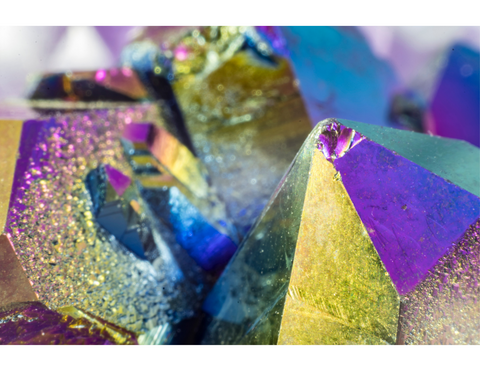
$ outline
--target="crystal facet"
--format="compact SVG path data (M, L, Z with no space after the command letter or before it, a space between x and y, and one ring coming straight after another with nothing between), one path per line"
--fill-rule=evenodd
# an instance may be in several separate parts
M478 171L467 171L478 167L479 150L467 143L342 120L332 120L321 122L307 140L263 213L216 284L202 307L208 315L203 340L204 344L378 344L447 342L454 343L476 343L480 341L478 327L469 327L470 323L478 323L477 279L478 223L480 219L480 196L468 191L480 181ZM455 163L450 154L463 157L461 163ZM463 304L466 310L460 315L454 314ZM453 326L462 329L462 333L455 332Z

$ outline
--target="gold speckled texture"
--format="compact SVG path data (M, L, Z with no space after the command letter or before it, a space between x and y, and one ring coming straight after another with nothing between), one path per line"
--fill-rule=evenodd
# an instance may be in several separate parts
M328 162L320 151L316 150L313 156L291 277L279 335L278 344L395 344L399 311L399 297L345 189L332 164Z
M19 144L23 122L14 120L0 120L0 203L0 234L3 232L8 212L12 184L14 175L17 152Z
M53 309L65 306L75 306L131 331L145 332L172 319L173 314L170 303L179 294L168 276L168 265L162 260L163 254L152 263L138 259L95 223L91 210L91 202L84 181L88 172L103 163L109 164L131 177L132 171L124 156L120 138L125 123L150 119L155 116L150 105L137 105L130 108L121 108L106 110L58 113L55 117L56 124L37 145L49 160L38 164L31 162L24 176L31 178L26 182L24 194L16 200L10 211L7 228L19 259L40 300ZM181 316L186 312L179 311L174 315Z
M449 253L440 259L430 271L425 279L412 291L402 298L400 322L400 344L480 344L480 220L477 220L466 232L460 241L452 247Z

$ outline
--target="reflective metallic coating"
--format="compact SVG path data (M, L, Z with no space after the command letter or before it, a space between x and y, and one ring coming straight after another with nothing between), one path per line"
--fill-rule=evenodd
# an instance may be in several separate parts
M413 344L480 344L480 220L476 220L468 229L462 238L450 248L449 252L437 262L435 266L429 271L425 279L412 291L402 298L402 305L399 327L402 335L398 343Z
M467 227L480 216L480 199L474 195L370 140L364 140L339 159L334 160L334 164L351 199L399 293L403 295L412 290L425 276L427 272L447 251L450 246L462 236Z
M54 120L25 122L24 127L6 230L11 236L11 241L33 289L41 301L53 309L73 305L131 331L145 332L161 324L191 315L190 307L195 300L187 296L183 299L178 298L181 279L169 267L168 256L164 254L152 263L139 260L96 224L93 218L90 198L84 183L85 175L103 163L108 164L129 176L133 175L131 169L124 157L120 139L126 122L152 120L151 105L138 105L130 108L68 113L56 116Z
M395 344L399 307L399 297L341 181L335 178L336 170L320 151L315 151L313 156L293 265L280 331L278 344Z
M87 314L72 307L64 309L59 313L48 308L40 302L22 302L20 303L13 303L5 307L0 308L0 344L7 344L18 345L25 344L58 345L62 344L91 345L138 344L134 334L116 326Z

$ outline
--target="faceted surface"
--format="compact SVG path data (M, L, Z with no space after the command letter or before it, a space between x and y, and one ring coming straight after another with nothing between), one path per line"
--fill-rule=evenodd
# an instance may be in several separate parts
M27 344L32 345L65 345L69 344L76 345L102 345L125 344L137 344L135 334L108 323L94 318L72 307L58 312L49 309L43 304L39 302L23 302L21 303L14 303L0 309L0 344L4 345L8 344L15 345ZM81 312L83 315L74 315Z
M0 131L3 135L0 135L0 233L2 233L4 229L7 217L11 191L15 169L15 162L21 134L22 130L22 121L4 120L0 120Z
M207 316L203 344L378 344L447 342L452 343L476 343L480 337L477 318L478 307L477 260L480 199L457 184L472 186L480 180L477 172L465 171L479 165L478 150L466 143L389 129L375 130L370 125L331 119L320 123L307 140L255 227L241 245L203 305ZM457 169L448 153L464 157ZM290 180L295 180L294 185L287 186Z
M399 308L399 298L391 281L341 181L335 177L336 173L334 166L328 162L320 151L314 151L295 253L295 257L280 332L279 344L394 344L396 336Z
M218 200L206 181L206 170L195 156L173 136L164 129L147 123L132 123L125 128L122 141L127 155L138 179L142 185L141 192L156 216L167 228L173 231L176 242L181 245L202 269L211 272L217 272L222 269L236 250L236 242L238 238L233 227L226 217L223 204Z
M295 159L290 170L282 180L265 209L216 284L203 305L203 310L213 317L202 342L208 344L232 344L239 343L243 337L253 331L257 323L272 310L279 301L283 301L288 288L288 284L292 267L296 241L299 229L303 203L308 180L305 175L309 172L313 150L311 143L314 139L311 135ZM277 343L279 323L274 321L272 325L278 327L271 330L272 334L265 339L270 343Z
M211 225L208 221L177 187L163 187L161 188L148 188L142 190L142 195L151 205L152 210L158 218L173 230L176 240L188 253L204 270L213 272L218 271L224 267L237 249L237 245L226 235L221 233Z
M341 176L342 181L384 264L399 293L403 295L410 291L417 283L423 279L426 273L434 264L480 215L480 199L472 194L404 158L369 140L364 140L352 149L342 158L335 160L335 166Z
M116 169L109 165L105 165L91 171L86 178L86 184L93 202L94 215L98 223L116 238L131 251L141 258L146 259L146 252L153 253L156 249L152 233L146 221L141 217L140 205L134 197L134 190L132 189L132 196L121 197L125 192L131 183L131 179ZM157 256L152 256L150 260L154 260Z

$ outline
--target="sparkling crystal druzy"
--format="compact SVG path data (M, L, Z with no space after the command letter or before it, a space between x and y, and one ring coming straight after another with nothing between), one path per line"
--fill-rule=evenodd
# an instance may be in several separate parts
M0 193L1 251L8 264L2 265L0 276L1 306L14 301L38 300L53 310L68 306L74 306L130 331L145 333L157 327L189 317L199 300L195 284L185 278L190 272L179 267L159 231L154 228L155 220L144 208L141 196L130 197L134 185L132 170L126 158L120 141L125 125L133 121L157 120L150 105L143 104L108 110L86 110L70 112L39 120L0 122L3 134L0 139L0 179ZM106 202L94 202L85 181L89 173L102 166L108 185L104 201L111 196L128 210L126 232L120 238L96 222L94 203L102 209ZM142 259L142 249L147 259Z
M464 142L342 120L326 120L317 126L305 143L259 219L205 301L203 309L210 315L202 343L225 344L369 344L480 343L480 298L478 261L480 250L480 152L476 147Z

